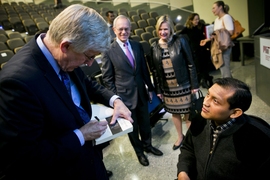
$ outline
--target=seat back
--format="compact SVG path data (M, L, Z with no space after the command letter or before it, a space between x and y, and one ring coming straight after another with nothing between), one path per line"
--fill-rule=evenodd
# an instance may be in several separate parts
M141 37L141 34L145 32L143 29L139 28L134 30L135 35L139 35L137 36Z
M149 26L151 26L155 27L156 23L156 19L151 17L146 20Z
M156 11L150 11L149 14L150 17L155 19L160 16L158 14Z
M137 23L139 28L143 28L143 29L149 25L147 24L146 20L142 19L140 20L138 20Z
M151 17L149 15L146 11L145 13L141 13L140 15L141 19L147 20L147 19Z
M150 45L147 41L143 40L144 41L140 41L141 46L142 45L144 52L145 56L150 54Z
M152 45L152 43L156 41L156 43L159 39L159 37L154 37L150 39L149 40L149 44Z
M139 15L132 15L131 20L132 18L132 21L137 23L138 20L142 20L141 19Z
M8 61L14 54L14 52L10 50L4 50L0 51L0 64L2 64Z
M0 34L0 41L6 43L9 38L5 35L4 34Z
M133 40L138 42L142 40L138 35L132 35L129 37Z
M8 47L14 52L14 49L18 47L24 46L25 44L25 43L22 38L14 38L12 39L8 39L7 42Z
M154 37L153 36L152 34L148 32L145 32L141 34L141 39L144 40L149 43L149 40Z
M156 29L152 26L147 26L146 28L145 26L145 31L151 33L152 35L153 30L154 30Z
M102 74L101 69L97 61L98 60L94 60L91 66L82 66L80 67L88 78L92 80L94 80L98 82L99 84L104 85L102 78Z
M22 40L22 35L18 32L10 32L8 35L9 39L17 38L21 38Z
M5 50L9 50L9 48L6 44L6 43L0 41L0 51Z

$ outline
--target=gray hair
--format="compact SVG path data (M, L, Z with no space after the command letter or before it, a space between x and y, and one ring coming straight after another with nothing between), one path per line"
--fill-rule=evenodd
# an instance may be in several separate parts
M127 16L123 15L119 15L114 19L113 26L114 28L116 24L116 22L120 19L127 19L129 23L130 28L131 27L131 23L129 18Z
M97 12L93 9L79 4L75 4L69 6L60 13L60 14L55 17L50 25L47 35L50 40L54 45L58 45L64 40L69 41L74 51L80 53L84 52L88 50L94 50L92 51L102 52L106 51L109 47L111 41L109 29L103 17Z

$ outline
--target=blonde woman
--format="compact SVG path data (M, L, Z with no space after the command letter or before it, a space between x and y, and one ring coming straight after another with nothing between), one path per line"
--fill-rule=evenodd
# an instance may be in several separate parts
M182 35L178 36L174 34L173 22L168 15L164 15L159 18L156 25L156 31L159 38L158 42L154 42L151 46L151 65L150 65L154 81L156 91L159 98L164 101L166 111L172 114L172 119L176 128L178 135L177 139L173 146L173 150L178 149L181 145L184 138L182 127L182 120L181 116L184 115L188 128L190 123L189 118L189 110L191 103L191 93L194 93L198 90L199 86L197 79L196 69L193 61L193 57L189 43L186 36Z

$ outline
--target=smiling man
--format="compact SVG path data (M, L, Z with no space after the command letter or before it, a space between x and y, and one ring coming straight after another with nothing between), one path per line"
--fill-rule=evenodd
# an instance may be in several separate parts
M201 115L192 120L191 126L187 133L182 147L177 166L178 170L178 180L187 180L191 179L200 180L239 180L264 179L269 176L270 158L270 126L263 120L257 117L243 114L250 106L252 100L252 96L248 86L244 83L236 79L230 78L220 78L215 81L213 85L209 90L204 100Z
M50 179L107 180L108 176L102 160L102 153L99 147L93 146L93 141L104 133L107 127L107 122L91 120L92 112L90 101L92 100L114 108L114 114L111 123L115 123L116 117L121 116L132 122L131 113L118 96L96 82L89 80L79 66L83 64L91 66L96 55L106 50L110 44L110 37L109 30L105 21L96 11L88 7L76 4L68 7L64 10L53 20L47 33L38 34L15 55L9 60L0 73L0 173L0 179L11 179L46 180Z
M147 94L146 85L148 86L149 93L152 99L153 87L147 67L143 49L140 43L129 39L131 28L130 21L125 15L119 15L114 19L113 29L117 37L111 45L110 49L102 54L102 69L103 81L106 87L121 97L126 106L129 108L132 113L132 119L134 120L133 127L133 132L128 134L131 143L135 151L139 161L144 166L148 166L149 162L143 151L149 152L155 155L160 156L164 154L161 151L152 146L150 120L148 110L148 105L147 101L149 98Z

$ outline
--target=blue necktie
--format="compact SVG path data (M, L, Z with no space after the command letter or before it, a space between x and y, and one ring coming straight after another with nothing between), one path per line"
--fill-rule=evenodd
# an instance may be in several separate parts
M59 74L60 74L62 81L64 84L70 96L71 96L71 89L70 80L68 75L67 72L65 72L61 70L60 70ZM87 112L81 107L79 107L75 105L76 106L79 113L82 119L85 124L89 122L90 120L90 118Z

